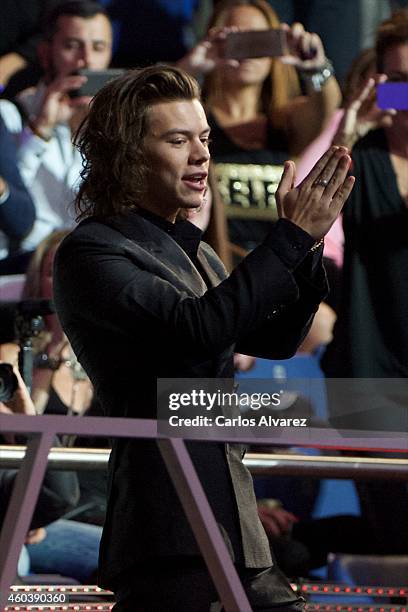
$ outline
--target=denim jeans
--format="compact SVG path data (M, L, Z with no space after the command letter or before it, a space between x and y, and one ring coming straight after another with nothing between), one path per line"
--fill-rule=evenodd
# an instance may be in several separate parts
M59 519L45 528L47 536L42 542L26 546L30 559L31 573L54 573L73 578L82 583L86 583L91 579L95 581L94 573L97 569L100 539L102 531L101 527L69 520Z

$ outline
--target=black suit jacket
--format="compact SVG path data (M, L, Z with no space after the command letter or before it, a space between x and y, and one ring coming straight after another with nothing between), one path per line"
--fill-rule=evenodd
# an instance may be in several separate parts
M103 220L91 219L83 222L65 239L57 254L55 265L55 300L61 322L79 359L89 375L107 415L154 418L156 414L156 378L210 378L230 375L234 346L243 352L269 358L289 357L294 353L327 289L319 255L306 255L313 241L310 236L287 221L279 221L264 244L258 247L227 277L223 264L208 245L200 243L197 258L213 285L209 291L189 257L167 233L133 211ZM104 587L115 588L119 576L140 560L163 555L196 555L198 549L155 442L123 440L114 441L109 471L109 499L100 557L100 582ZM235 562L251 567L264 567L272 564L267 538L258 519L251 477L242 464L241 446L195 442L188 445L193 461Z

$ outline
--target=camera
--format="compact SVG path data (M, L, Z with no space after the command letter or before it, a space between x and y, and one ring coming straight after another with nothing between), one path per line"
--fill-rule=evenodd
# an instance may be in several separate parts
M11 342L17 342L21 345L24 340L31 337L36 336L43 330L44 326L42 317L54 313L55 309L52 301L46 299L32 300L30 299L17 302L0 302L0 344Z
M43 316L55 313L55 309L52 301L41 299L39 300L25 300L17 302L0 302L0 344L17 342L20 346L19 363L19 369L26 385L30 393L32 380L33 350L32 341L34 337L38 336L44 328ZM9 393L12 386L13 377L9 370L2 368L1 373L0 391L5 394Z
M10 400L13 396L18 387L18 381L16 376L14 373L12 365L8 363L0 363L0 402L6 402Z
M122 75L125 71L122 69L109 69L97 71L86 69L82 69L77 72L78 75L87 77L86 82L78 89L69 91L69 97L74 98L84 96L88 96L92 97L110 81Z

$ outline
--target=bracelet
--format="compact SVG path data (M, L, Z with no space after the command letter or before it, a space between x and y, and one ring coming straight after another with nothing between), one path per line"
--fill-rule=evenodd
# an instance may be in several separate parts
M316 92L320 92L326 83L335 73L334 68L331 62L327 58L324 64L320 68L309 70L299 69L300 76L305 85L311 89Z
M312 253L319 249L320 247L324 245L324 237L323 237L312 246L309 250L309 252L313 252Z

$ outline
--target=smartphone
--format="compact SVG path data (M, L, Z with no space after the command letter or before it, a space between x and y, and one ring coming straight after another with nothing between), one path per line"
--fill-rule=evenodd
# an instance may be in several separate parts
M279 57L288 53L286 33L280 29L269 29L269 30L234 32L228 34L225 40L224 55L225 59L243 59L265 57Z
M106 83L121 75L126 71L123 69L108 69L100 71L94 71L87 69L80 69L77 74L82 76L86 76L87 80L80 88L69 92L69 96L72 98L83 96L89 96L93 97Z
M383 109L408 110L408 82L385 82L376 86L377 96L377 103L380 108Z

